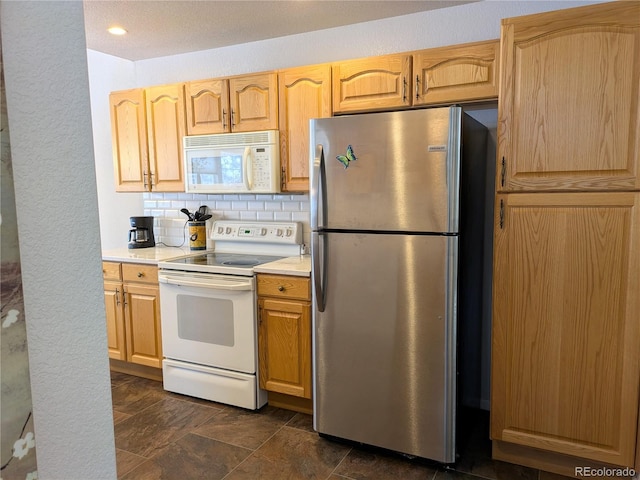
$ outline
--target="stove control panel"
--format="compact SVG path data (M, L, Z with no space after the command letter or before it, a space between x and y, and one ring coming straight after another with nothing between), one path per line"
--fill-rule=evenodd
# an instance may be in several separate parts
M296 222L259 222L220 220L215 222L211 231L210 238L215 241L249 242L254 243L302 244L302 229L300 223Z

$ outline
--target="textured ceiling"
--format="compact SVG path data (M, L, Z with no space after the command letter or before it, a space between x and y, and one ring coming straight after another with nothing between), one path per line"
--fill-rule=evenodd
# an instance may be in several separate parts
M259 1L237 0L226 1L220 0L165 1L145 0L84 0L84 7L87 48L131 60L139 60L221 47L374 20L469 3L469 1L421 0L412 1L398 0L376 0L372 1L354 0L269 0ZM107 33L106 29L114 24L129 30L127 35L119 37Z

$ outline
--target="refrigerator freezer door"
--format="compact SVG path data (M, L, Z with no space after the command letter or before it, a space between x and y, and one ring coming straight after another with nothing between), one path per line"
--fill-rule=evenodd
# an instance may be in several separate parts
M324 155L323 168L312 168L311 185L322 185L318 190L327 195L316 199L312 206L323 211L311 212L318 217L318 229L429 232L458 232L458 208L460 159L461 107L443 108L346 116L311 120L311 165L318 167L317 156Z
M328 265L323 283L326 297L324 312L319 311L314 300L314 426L317 432L447 463L455 461L455 318L458 238L453 236L335 233L320 233L320 245L326 253Z

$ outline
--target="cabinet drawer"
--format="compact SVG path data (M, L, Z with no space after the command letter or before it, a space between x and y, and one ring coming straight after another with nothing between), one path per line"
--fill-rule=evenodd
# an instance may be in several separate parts
M124 282L133 282L142 283L157 284L158 280L157 267L153 265L149 265L128 263L122 263L122 274Z
M281 275L259 274L257 277L257 287L258 295L263 296L273 296L281 298L286 298L306 300L310 300L310 279L306 277L285 276Z
M103 276L103 280L119 281L122 279L121 274L121 264L118 262L103 261L102 264Z

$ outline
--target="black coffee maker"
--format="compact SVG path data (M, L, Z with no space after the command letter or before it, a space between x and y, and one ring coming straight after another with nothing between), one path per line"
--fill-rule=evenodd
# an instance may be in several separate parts
M129 232L129 237L128 248L142 248L153 247L155 246L155 242L153 230L154 218L153 216L134 216L130 218L130 224L132 228Z

